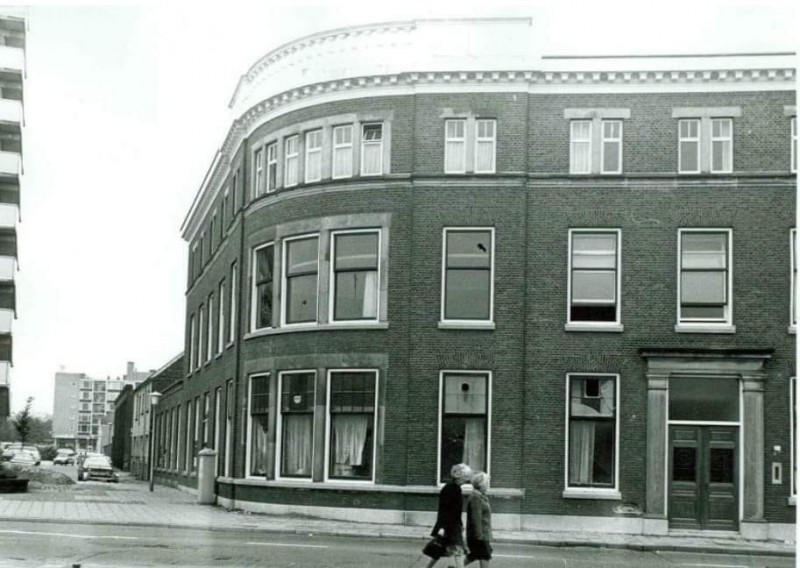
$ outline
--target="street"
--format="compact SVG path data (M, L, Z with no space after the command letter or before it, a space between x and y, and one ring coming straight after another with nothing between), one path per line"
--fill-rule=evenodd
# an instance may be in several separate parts
M213 567L222 566L229 568L264 566L275 568L301 567L360 568L379 566L387 568L420 568L426 564L420 553L423 541L381 538L275 534L250 531L215 531L150 527L126 527L80 524L5 522L0 529L0 568L62 568L78 564L83 568L118 567ZM668 552L648 552L594 548L556 548L502 543L496 545L492 566L515 568L531 567L542 568L786 568L794 566L793 558L692 554ZM437 565L446 568L443 560Z

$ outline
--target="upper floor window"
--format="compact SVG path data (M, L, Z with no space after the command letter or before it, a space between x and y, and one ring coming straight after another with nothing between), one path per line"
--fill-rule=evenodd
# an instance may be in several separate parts
M679 120L679 171L682 173L700 173L700 119Z
M733 169L733 119L741 115L741 109L737 107L694 108L690 107L672 109L672 117L678 119L678 173L683 174L718 173L731 173Z
M620 323L620 309L619 248L620 230L570 229L569 258L570 263L568 288L569 300L569 312L568 323Z
M315 322L317 318L318 266L319 259L318 248L318 235L313 235L284 240L284 258L283 313L283 323L289 324Z
M732 119L711 119L711 173L728 173L732 171L733 145Z
M732 294L730 273L731 259L730 246L731 230L682 229L679 233L679 280L678 284L679 306L679 324L731 324L731 298Z
M441 373L440 380L441 396L439 482L444 483L448 478L451 467L459 463L466 463L475 471L488 471L489 444L490 373L483 371L453 371Z
M362 125L361 171L361 175L379 175L383 173L383 123L369 123Z
M201 368L204 360L205 330L204 306L201 304L198 311L198 324L197 351L198 355L197 364L197 368Z
M476 130L475 173L494 173L496 167L495 163L496 149L496 121L493 119L480 119L476 121Z
M445 173L466 173L466 119L458 119L456 120L445 120Z
M605 120L601 122L602 131L601 146L601 173L612 174L618 174L622 172L622 120Z
M264 156L264 152L263 148L259 148L254 154L253 173L253 198L258 197L263 191Z
M796 447L796 428L798 416L797 415L797 381L796 377L791 377L790 382L790 444L791 474L790 499L796 499L797 494L798 472L796 457L797 448Z
M297 135L286 138L284 147L285 151L284 154L285 158L284 163L284 187L290 187L296 185L298 182L299 156L299 137Z
M306 478L311 480L313 452L313 431L315 396L315 385L316 373L312 371L299 371L295 372L281 372L279 386L280 413L279 417L280 437L279 441L280 457L280 477Z
M624 108L566 108L563 117L569 121L569 135L570 143L569 170L571 174L584 175L595 174L606 175L621 174L623 170L623 121L630 118L630 109Z
M791 294L790 301L790 325L794 328L797 324L797 318L798 278L798 261L797 238L797 229L791 229L790 234L790 241L791 257L790 261L791 265L791 274L790 278L791 282L790 289Z
M225 338L225 281L223 280L219 283L218 304L218 318L217 341L217 353L222 353L224 348Z
M791 120L791 167L791 172L796 173L797 171L798 138L797 133L797 121L796 117L792 117Z
M196 343L196 322L194 313L190 317L189 347L189 371L191 372L197 367L196 360L196 349L195 351Z
M207 323L206 328L206 361L210 361L213 353L214 333L213 322L214 324L214 295L213 291L208 297L207 303L208 307Z
M494 228L444 228L442 310L442 321L462 320L480 322L491 322L493 315Z
M494 173L496 156L496 121L492 119L476 119L472 117L466 118L455 118L445 120L444 164L444 173L461 174L469 172L480 173Z
M272 327L273 307L273 281L274 247L271 243L257 248L253 251L252 294L252 318L251 329L256 330Z
M570 139L571 150L570 155L570 173L575 174L587 174L591 173L591 143L592 123L588 120L573 120L570 124L570 130L571 134Z
M379 280L379 230L332 232L332 265L333 281L331 307L333 321L378 320Z
M333 128L332 178L336 179L349 177L352 176L353 164L353 125L342 125Z
M327 442L328 454L328 478L372 481L374 469L375 437L375 426L377 402L377 372L369 370L337 371L329 371L328 380L329 403L328 408L329 438Z
M231 222L234 217L240 206L239 181L238 168L233 174L231 183L232 191L232 199L231 218Z
M277 167L278 159L277 152L278 154L277 142L274 142L266 146L266 192L271 192L275 190L277 186Z
M237 265L235 262L231 265L230 276L230 283L229 320L227 325L228 333L228 342L233 343L236 335L237 307L237 296L236 292L237 288Z
M306 132L305 143L305 181L306 183L319 181L322 177L322 129Z

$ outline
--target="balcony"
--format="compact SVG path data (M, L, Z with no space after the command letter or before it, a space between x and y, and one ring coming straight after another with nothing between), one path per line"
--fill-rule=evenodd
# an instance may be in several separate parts
M21 101L8 99L4 98L0 98L0 122L5 122L17 124L21 124L23 121L23 105Z
M19 210L18 206L11 204L6 204L0 203L0 230L16 228L19 217Z
M0 151L0 175L13 176L20 176L22 169L22 161L20 153L14 152Z
M0 361L0 385L8 385L9 383L10 367L10 363L7 361Z
M14 318L14 314L13 310L7 309L0 309L0 334L11 334L12 330L12 326Z
M16 272L16 261L14 257L6 257L0 256L0 296L2 296L2 287L9 282L13 282Z
M15 47L0 45L0 69L17 71L24 74L25 66L25 57L24 50L19 47Z

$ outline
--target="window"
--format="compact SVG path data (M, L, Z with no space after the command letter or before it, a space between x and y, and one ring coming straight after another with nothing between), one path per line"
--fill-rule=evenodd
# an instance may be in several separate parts
M285 145L284 184L285 187L290 187L296 185L298 182L298 158L299 154L298 141L298 136L295 135L290 137L285 140Z
M218 299L219 298L218 304L219 306L218 313L217 345L217 353L219 354L223 352L225 340L225 282L223 279L219 285Z
M493 316L493 271L494 229L446 228L444 232L443 263L444 268L442 306L442 320L491 321Z
M280 473L282 477L311 478L311 474L313 451L313 413L315 398L314 384L315 380L315 373L311 370L301 372L286 372L280 374L280 417L281 421L280 454Z
M619 323L619 290L620 286L619 271L619 250L620 230L611 230L569 229L570 245L570 263L568 293L569 297L569 307L568 322L595 323Z
M496 140L496 121L492 119L478 119L476 123L475 169L475 173L495 173Z
M226 186L223 197L221 205L221 233L223 236L226 232L228 227L229 219L228 217L230 208L230 192L228 187Z
M210 400L209 393L205 393L203 397L202 431L201 443L204 448L208 448L210 429L209 417L210 415Z
M797 280L798 273L797 229L792 229L790 232L791 266L791 277L790 290L791 294L790 301L790 323L793 328L797 326L797 318L798 278Z
M444 169L445 173L466 173L466 119L460 119L458 120L445 120L445 164Z
M353 129L352 125L337 126L333 128L333 145L332 168L332 177L335 179L348 177L352 176L353 162Z
M269 410L270 406L269 393L269 374L254 376L250 378L249 412L250 422L250 437L248 461L249 465L249 476L255 476L266 477L268 473L267 456L269 424Z
M192 401L187 401L185 405L186 409L185 440L185 454L184 471L190 471L192 462L193 450L192 438L193 424L193 417L192 410L193 408Z
M601 145L601 173L606 174L618 174L622 173L622 121L618 120L603 120L601 123L602 132Z
M228 329L228 340L229 344L233 343L235 339L236 327L236 298L237 276L237 266L235 262L231 265L230 278L230 303Z
M679 173L700 173L700 119L679 120Z
M377 373L373 371L330 371L329 376L329 400L328 479L346 479L373 480L373 474L376 406L377 402Z
M797 405L797 382L796 377L791 377L790 382L790 444L791 474L790 499L796 499L797 494L798 472L797 468L796 447Z
M190 352L189 361L189 371L191 372L197 367L196 352L195 348L196 334L196 327L195 316L193 313L190 317L190 329L189 354Z
M355 232L333 232L332 237L332 299L331 303L332 313L331 321L374 320L378 319L379 277L378 267L379 259L379 232L370 230Z
M616 391L617 375L567 375L569 397L568 401L567 446L567 488L599 488L616 489L617 453L617 396Z
M277 143L273 142L266 147L266 161L267 159L266 168L267 168L266 175L266 192L268 193L274 191L277 187Z
M230 477L232 470L233 427L233 422L235 407L234 384L232 379L228 379L226 386L226 420L225 424L226 432L224 467L224 476Z
M233 174L231 183L232 189L232 198L231 221L232 221L236 214L239 208L240 200L239 196L238 169Z
M711 119L711 173L728 173L732 172L732 119Z
M273 303L273 275L274 247L271 243L255 249L253 255L253 261L254 265L253 272L252 297L252 318L251 329L255 330L272 327Z
M192 452L193 457L192 468L195 472L197 468L197 454L201 448L200 449L201 434L201 430L203 418L201 416L201 400L199 396L195 397L194 424L194 428Z
M201 368L204 360L203 350L204 346L205 333L204 314L204 306L201 304L198 311L199 315L198 324L198 342L197 352L198 352L197 369Z
M591 173L591 142L592 122L588 120L573 120L570 124L570 174L587 174Z
M288 324L316 322L317 304L318 266L318 236L314 235L284 241L284 298L283 305L284 323Z
M439 481L443 484L449 477L450 468L457 463L466 463L475 471L488 471L489 439L490 378L489 372L462 372L441 372L441 405L440 438Z
M264 153L263 148L259 148L254 154L253 177L253 198L257 197L263 193Z
M218 235L216 230L217 224L217 211L215 210L212 215L209 228L210 255L213 256L213 254L216 250L219 241L217 239Z
M212 292L208 298L208 307L206 348L206 361L210 361L213 353L214 333L213 325L214 307L214 295Z
M362 124L361 172L361 175L381 175L383 172L383 123Z
M320 181L321 177L322 135L322 129L306 133L305 142L305 183Z
M680 268L679 287L679 323L731 323L731 280L729 276L730 256L730 230L694 230L682 229L679 234Z
M797 121L796 117L791 117L791 151L790 149L791 156L791 163L790 167L792 172L796 174L797 170L798 139L797 132Z

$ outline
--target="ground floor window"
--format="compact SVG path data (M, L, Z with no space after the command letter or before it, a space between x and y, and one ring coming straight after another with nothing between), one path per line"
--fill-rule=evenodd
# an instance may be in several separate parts
M568 375L568 450L568 487L598 487L607 488L614 487L616 483L616 456L617 402L616 393L617 377L613 375Z
M311 371L282 373L280 382L281 450L281 465L280 472L282 477L311 478L313 451L313 417L315 393L314 387L315 379L315 372Z
M270 376L266 374L251 377L250 382L249 412L250 420L249 475L267 477L267 455L269 424L269 384Z
M475 471L488 471L488 444L490 377L488 372L442 372L441 377L441 391L442 395L440 445L440 460L439 482L447 481L451 467L458 463L466 463Z
M373 480L373 466L377 371L367 370L365 371L330 371L329 376L329 452L328 474L329 478Z

